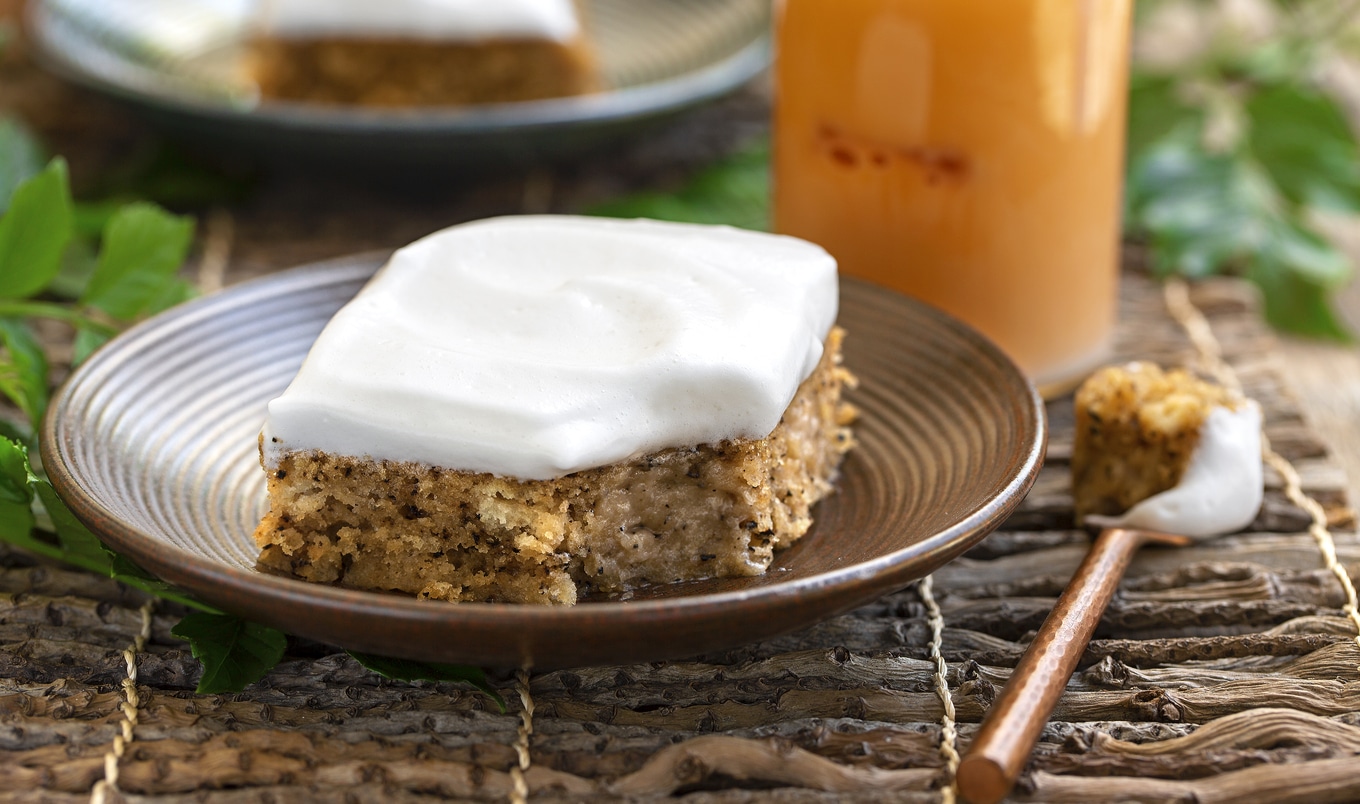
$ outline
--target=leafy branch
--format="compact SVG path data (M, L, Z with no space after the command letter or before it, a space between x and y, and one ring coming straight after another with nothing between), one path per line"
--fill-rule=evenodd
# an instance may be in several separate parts
M0 540L29 552L93 572L192 609L171 632L186 641L203 668L198 687L200 693L234 692L260 679L284 657L288 639L282 632L226 614L158 579L106 547L74 516L29 456L48 402L50 366L35 325L44 320L62 322L73 330L72 363L76 365L126 325L184 301L192 295L192 287L177 275L193 239L194 222L146 202L82 205L72 201L65 164L59 157L43 165L37 145L16 122L0 120L0 325L0 396L17 408L18 418L0 408ZM414 662L353 654L364 667L391 678L465 682L489 694L504 710L504 702L477 668Z
M193 220L171 214L149 203L137 202L122 206L109 216L100 236L97 256L88 242L76 242L75 207L70 194L65 163L58 157L14 186L0 224L0 380L0 392L24 414L25 441L31 441L47 404L49 364L31 325L35 319L57 320L74 327L74 363L78 363L126 324L179 303L191 296L191 286L176 275L193 238Z
M1268 321L1286 331L1347 341L1351 337L1329 306L1331 295L1351 277L1351 262L1316 229L1315 212L1360 213L1360 149L1341 107L1315 81L1321 62L1333 53L1329 32L1343 30L1360 5L1307 3L1277 3L1264 33L1201 9L1200 23L1207 28L1207 41L1178 59L1144 58L1130 83L1125 227L1146 241L1153 270L1160 275L1180 274L1194 279L1218 272L1244 276L1262 288Z

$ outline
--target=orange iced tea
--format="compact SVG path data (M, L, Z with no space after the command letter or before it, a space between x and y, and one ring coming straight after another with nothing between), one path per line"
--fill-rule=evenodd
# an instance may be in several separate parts
M821 243L840 261L843 271L909 293L964 319L1000 343L1040 386L1051 389L1084 373L1107 354L1115 316L1122 155L1126 100L1130 0L784 0L779 3L774 168L776 230Z

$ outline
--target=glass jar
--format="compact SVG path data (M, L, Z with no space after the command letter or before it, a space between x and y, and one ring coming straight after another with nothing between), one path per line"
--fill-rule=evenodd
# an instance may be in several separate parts
M777 47L774 134L774 222L776 230L820 243L838 259L842 271L918 297L966 321L1000 344L1049 395L1068 387L1108 357L1115 320L1131 0L782 0L777 3Z

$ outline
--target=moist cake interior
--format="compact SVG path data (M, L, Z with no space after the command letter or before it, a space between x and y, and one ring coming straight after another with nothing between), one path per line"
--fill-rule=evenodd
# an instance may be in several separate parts
M572 604L585 594L702 578L758 575L769 566L776 550L789 546L810 528L812 506L829 493L843 455L852 445L853 408L841 399L842 388L854 380L840 364L842 330L831 330L819 365L803 383L770 436L670 449L552 480L520 480L403 462L377 461L312 452L285 453L268 476L270 509L255 533L261 568L310 581L452 601Z

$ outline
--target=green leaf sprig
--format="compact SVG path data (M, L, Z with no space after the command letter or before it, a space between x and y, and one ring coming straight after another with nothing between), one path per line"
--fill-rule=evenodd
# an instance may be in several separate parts
M274 629L222 613L190 612L171 630L172 635L190 642L192 655L200 661L204 668L196 691L201 694L236 692L259 680L283 659L287 646L286 635Z
M1328 52L1328 38L1319 25L1339 25L1357 4L1337 4L1343 18L1322 22L1301 3L1280 3L1277 29L1265 43L1229 30L1218 35L1190 61L1167 67L1137 66L1130 88L1126 228L1146 241L1153 271L1161 275L1179 274L1194 279L1221 272L1244 276L1262 288L1267 319L1281 330L1346 341L1350 334L1331 309L1330 298L1351 277L1351 262L1318 232L1311 217L1317 211L1360 213L1360 148L1338 103L1313 82L1319 62Z
M47 401L49 365L31 325L35 320L48 319L69 323L76 330L73 362L78 363L122 327L143 316L163 310L191 296L191 286L176 274L192 242L193 221L142 202L120 207L107 218L96 257L90 244L76 241L75 214L64 161L59 158L15 186L0 224L0 392L25 415L24 429L29 442L37 429ZM78 264L83 256L89 264Z
M110 551L72 514L48 480L39 476L29 462L27 447L7 438L0 438L0 540L45 557L61 561L114 579L145 592L207 612L217 611L150 575L125 558Z
M194 222L147 202L76 204L71 197L65 163L59 157L43 166L38 145L18 123L0 119L0 322L0 395L16 407L21 419L0 417L0 540L32 553L90 571L192 609L171 632L189 643L192 654L203 664L198 693L236 692L264 677L283 657L288 642L284 632L226 614L144 571L130 560L106 548L70 510L29 458L49 396L49 363L33 325L43 319L65 322L75 330L72 363L78 363L127 324L182 302L192 295L192 287L177 275L193 239ZM364 666L389 678L461 681L487 693L504 709L504 704L479 669L355 655Z

